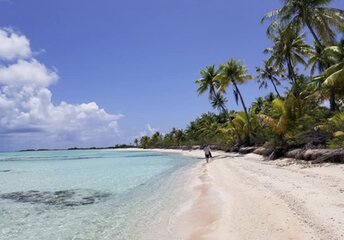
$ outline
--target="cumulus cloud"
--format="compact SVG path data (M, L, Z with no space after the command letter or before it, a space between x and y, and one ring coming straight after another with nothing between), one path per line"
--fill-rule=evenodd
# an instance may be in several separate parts
M32 57L31 52L30 45L28 45L28 50L23 50L24 42L29 43L26 37L7 29L0 29L0 46L7 45L9 49L5 50L0 50L0 59L6 59L5 65L0 65L0 147L5 148L56 148L74 146L89 146L114 145L118 132L118 121L124 116L119 114L116 115L108 113L94 102L78 104L71 104L63 102L57 105L53 104L52 99L52 94L48 87L59 79L56 71L47 67Z
M47 87L58 80L58 76L56 72L48 69L45 66L34 59L28 60L30 61L24 60L20 60L16 63L8 66L0 66L0 84L4 85L15 86L23 86L34 85L43 87Z
M24 36L17 33L11 29L6 28L4 29L0 29L0 59L5 60L14 60L20 58L22 58L21 59L30 57L32 54L30 47L30 43L28 39Z

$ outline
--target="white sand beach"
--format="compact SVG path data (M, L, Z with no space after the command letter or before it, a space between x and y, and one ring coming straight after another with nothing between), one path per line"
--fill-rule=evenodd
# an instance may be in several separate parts
M288 159L273 161L264 161L262 157L254 154L242 155L215 151L211 162L207 165L203 160L190 172L185 184L185 191L192 193L190 201L181 206L175 219L171 223L170 230L177 234L177 239L188 239L192 240L209 239L219 240L224 239L260 239L264 240L289 239L344 239L344 165L327 164L312 166L305 164L296 164L294 160ZM161 151L178 152L194 157L203 158L203 152L199 150L188 151L170 150L157 150Z

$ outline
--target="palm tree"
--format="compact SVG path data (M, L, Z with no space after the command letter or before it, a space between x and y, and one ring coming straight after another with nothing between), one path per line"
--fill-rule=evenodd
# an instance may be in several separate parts
M227 88L232 84L233 86L233 90L236 102L240 99L242 106L244 110L248 125L248 130L250 138L250 144L253 144L252 128L250 120L246 106L244 100L240 91L237 84L243 84L248 80L254 78L247 73L247 68L239 62L234 59L232 59L226 63L221 65L220 70L221 72L215 78L215 80L218 80L220 84L218 89L218 93L225 93Z
M257 97L259 98L255 98L257 99L252 103L250 111L254 112L256 114L261 113L259 112L263 111L264 105L265 105L264 100L262 97Z
M273 132L277 135L280 140L282 140L284 135L285 135L292 126L291 121L291 109L294 109L288 105L288 100L275 99L272 103L272 108L273 114L268 115L264 114L260 114L259 117L263 125L267 126L272 129Z
M249 129L249 125L245 114L244 112L238 112L233 120L234 123L237 127L239 131L242 136L243 139L249 139L250 137ZM250 123L252 124L251 120L250 118Z
M277 77L279 77L281 73L281 69L277 69L271 65L269 61L264 61L264 65L262 68L258 67L256 69L257 74L258 72L257 80L258 78L259 88L265 87L263 88L267 88L268 84L268 81L270 81L273 86L276 93L279 98L281 98L281 96L276 86L281 84Z
M288 78L291 80L293 89L294 96L298 96L300 92L296 73L295 68L298 63L302 64L306 66L307 64L304 58L308 56L313 49L305 42L304 38L304 34L299 34L299 29L292 26L289 26L283 29L279 29L275 35L271 35L270 37L273 42L273 46L264 50L264 53L270 53L271 55L268 62L281 71L286 67L288 74Z
M267 31L269 35L279 28L289 25L294 25L301 29L306 26L321 49L324 49L324 46L334 43L335 39L335 30L344 30L344 11L340 9L326 7L334 1L332 0L283 0L284 4L282 8L267 13L261 20L263 22L267 19L273 19Z
M199 86L197 90L197 91L199 95L205 93L207 90L209 95L209 100L211 101L212 105L213 108L217 108L221 110L226 116L232 127L237 137L238 143L239 145L243 144L239 133L234 123L233 122L228 110L225 106L226 100L217 90L220 86L218 81L214 79L218 76L219 72L219 70L215 70L215 65L211 65L206 67L206 70L202 70L200 73L202 77L201 79L196 80L196 84L200 85Z
M175 139L178 146L179 146L181 145L184 140L185 142L185 135L183 131L179 129L175 131Z
M333 65L333 61L332 61L330 56L329 55L324 53L324 49L321 49L319 45L315 42L313 51L310 52L310 55L308 61L308 67L310 67L310 75L312 78L315 74L317 72L321 73L325 71L328 67L329 66Z
M325 71L334 72L332 73L337 75L333 76L325 81L325 84L334 85L336 84L333 84L337 81L341 81L343 85L343 77L344 71L343 73L344 61L344 39L337 44L338 45L327 47L324 51L324 53L328 55L331 59L333 62L332 66L328 69ZM342 87L344 86L339 84L338 83L338 87Z
M197 91L199 94L203 94L204 92L208 91L210 101L216 94L216 89L218 86L217 82L213 79L218 75L219 71L215 69L215 65L211 65L206 67L206 70L201 70L200 75L201 73L202 78L198 79L195 81L199 86L197 90Z
M155 132L152 136L150 140L150 145L153 147L159 147L160 143L161 144L163 136L162 135L158 130L157 132Z
M139 141L137 138L136 138L135 137L134 142L134 143L137 148Z
M338 112L340 113L336 113L331 119L330 117L328 125L330 131L332 134L332 143L331 145L334 145L334 147L344 147L344 112Z
M211 113L207 113L209 114L204 114L197 120L198 125L197 134L198 132L199 139L202 144L209 142L214 142L218 133L219 133L219 124L218 119L215 114Z
M335 95L344 96L344 83L343 85L344 77L344 39L336 46L331 46L324 49L323 53L329 61L332 61L332 66L328 68L322 73L318 76L313 79L317 82L320 82L324 87L329 89L330 108L333 112L338 107L335 100Z
M150 139L151 138L147 136L143 136L142 138L141 136L140 143L141 147L145 149L149 147Z
M335 65L338 59L338 54L336 53L338 49L334 49L337 47L328 47L322 50L319 45L315 43L314 51L312 52L308 61L308 64L311 68L311 76L313 77L316 71L321 74L327 69L331 66ZM337 107L335 96L335 90L333 86L324 84L324 79L319 77L312 79L318 91L314 92L317 94L320 93L323 98L324 89L329 90L325 94L327 99L329 99L330 105L330 111L334 111Z

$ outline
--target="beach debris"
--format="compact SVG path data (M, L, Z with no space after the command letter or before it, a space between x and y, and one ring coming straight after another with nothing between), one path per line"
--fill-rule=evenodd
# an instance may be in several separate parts
M254 152L257 148L258 147L242 147L239 149L239 153L244 154L246 154Z
M313 163L332 162L336 162L341 163L339 162L344 162L344 149L294 149L286 153L286 157L291 158L300 159L308 161L312 161Z
M90 190L74 189L69 190L55 191L39 191L35 190L14 192L10 193L1 194L0 198L22 203L41 204L64 207L73 207L77 206L88 205L96 203L107 198L112 194L109 193Z

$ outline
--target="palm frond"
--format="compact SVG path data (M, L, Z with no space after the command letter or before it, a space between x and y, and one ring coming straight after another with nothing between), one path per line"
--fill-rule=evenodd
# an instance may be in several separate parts
M344 66L343 68L337 71L332 74L324 81L324 85L327 86L342 88L344 88Z
M266 14L261 20L261 23L264 23L267 19L271 19L273 20L280 16L280 14L282 10L281 9L277 9L272 11L271 11Z

